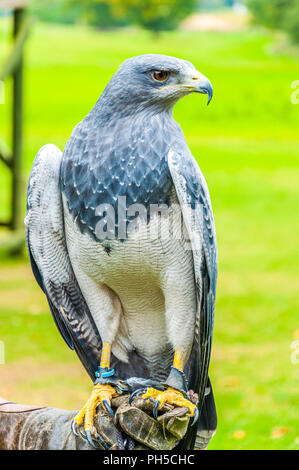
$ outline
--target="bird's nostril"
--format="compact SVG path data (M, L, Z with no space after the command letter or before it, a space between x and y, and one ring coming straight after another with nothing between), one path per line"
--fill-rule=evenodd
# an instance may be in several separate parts
M192 77L192 80L199 80L199 78L197 77Z

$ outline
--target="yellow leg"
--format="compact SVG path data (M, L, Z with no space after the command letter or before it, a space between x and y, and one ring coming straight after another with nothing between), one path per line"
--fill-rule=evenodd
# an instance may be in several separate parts
M100 367L103 368L110 367L111 349L111 344L107 342L104 342L103 345L102 349Z
M157 404L158 402L159 404L157 409L160 410L166 402L167 403L180 407L184 407L188 408L191 416L195 416L196 411L197 409L196 405L192 403L184 397L182 393L172 387L168 387L165 391L160 391L153 388L148 388L145 394L142 395L142 398L154 398ZM184 356L181 351L175 350L174 355L173 363L173 367L177 368L178 370L183 371L184 365Z
M181 351L175 350L173 362L173 367L174 367L182 371L184 367L184 364L183 355Z
M100 404L104 406L106 402L111 408L111 399L119 395L115 390L110 384L106 383L107 384L99 384L95 385L89 398L85 405L81 410L75 417L74 420L76 424L80 426L84 423L84 430L89 431L93 434L97 434L93 423L97 408ZM111 346L108 342L104 342L103 344L100 365L101 368L110 368Z

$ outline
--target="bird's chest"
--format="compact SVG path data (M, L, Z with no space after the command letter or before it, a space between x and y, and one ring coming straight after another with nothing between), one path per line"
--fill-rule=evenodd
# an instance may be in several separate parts
M170 269L177 274L177 279L181 278L181 271L185 271L187 266L192 266L192 255L190 250L186 250L187 234L180 207L173 186L170 195L170 204L160 210L151 212L148 220L143 218L138 215L127 225L128 229L127 238L122 240L114 236L103 240L95 240L86 233L81 233L78 226L67 209L66 202L64 197L65 213L65 222L68 245L72 255L84 271L98 283L106 284L123 298L134 298L144 303L148 297L150 303L155 298L163 301L161 291L163 287L163 281L167 276Z
M162 132L160 120L156 119L155 123L141 125L144 121L131 125L130 132L124 133L124 127L111 130L106 134L103 130L97 140L87 139L82 145L81 154L69 151L65 153L62 164L61 179L61 188L67 202L68 208L82 233L88 233L97 240L103 239L95 230L104 212L113 219L116 230L115 236L119 239L123 238L123 230L119 231L119 224L123 221L127 224L134 219L138 204L143 213L149 214L151 205L170 204L172 182L167 160L169 149L171 144L170 133Z
M120 285L124 279L124 285L128 285L128 279L135 277L135 283L142 283L142 277L158 278L169 263L173 262L172 257L178 257L178 247L183 250L187 235L180 208L173 185L168 196L168 204L153 203L147 207L141 204L128 206L127 210L131 218L124 216L119 207L119 213L112 211L109 216L109 207L105 206L107 210L102 214L95 231L97 236L96 240L87 233L82 233L69 211L64 197L65 212L68 229L68 235L77 246L77 253L80 253L87 270L91 269L95 277L99 277L97 281ZM117 235L121 230L121 238Z

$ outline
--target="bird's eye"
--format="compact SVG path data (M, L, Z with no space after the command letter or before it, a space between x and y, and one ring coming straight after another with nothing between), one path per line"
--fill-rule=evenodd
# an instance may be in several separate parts
M152 72L152 76L155 81L162 82L166 81L169 75L169 73L168 71L158 70Z

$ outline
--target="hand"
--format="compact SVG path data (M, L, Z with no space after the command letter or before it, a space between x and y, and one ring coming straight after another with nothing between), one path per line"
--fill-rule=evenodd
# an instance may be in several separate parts
M110 415L100 408L97 414L94 423L98 433L113 449L119 448L119 441L122 430L123 441L129 435L134 441L136 450L146 449L161 450L172 450L184 436L187 430L190 417L188 408L175 408L169 405L165 405L161 410L166 412L157 418L157 421L153 416L154 401L148 400L144 400L140 398L135 398L130 406L129 403L129 395L125 395L116 398L112 400L112 408L116 408L114 421Z

